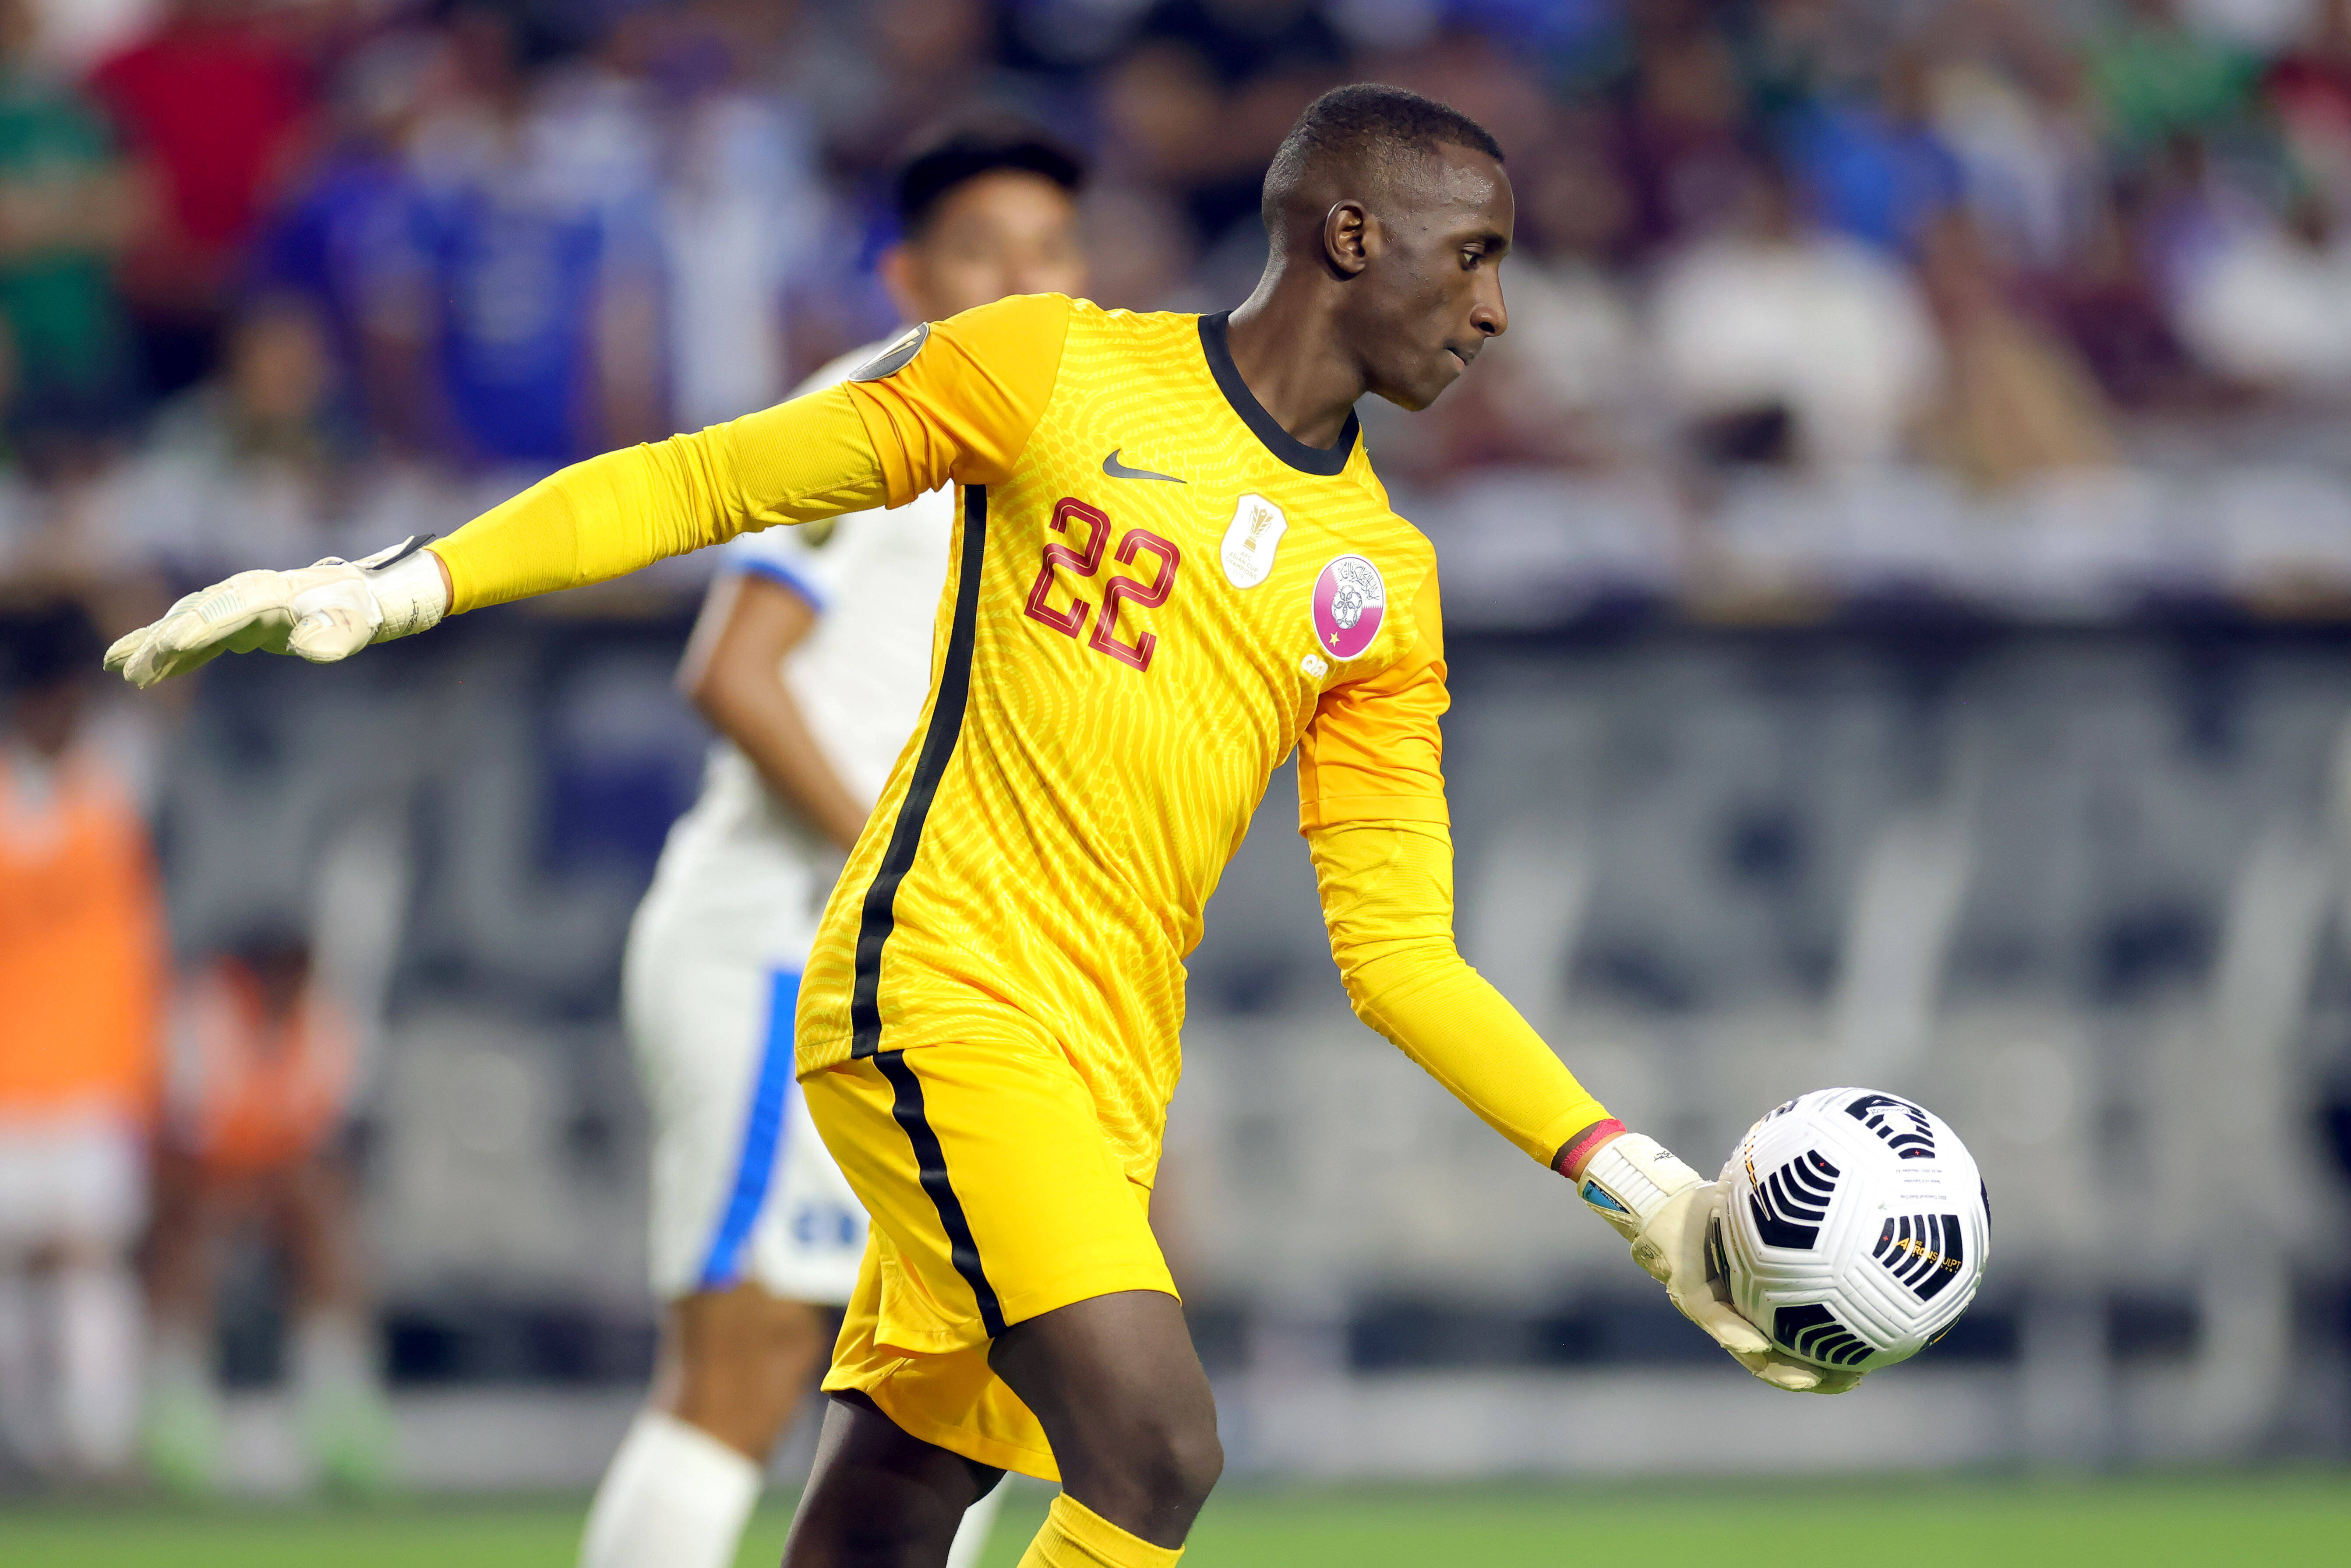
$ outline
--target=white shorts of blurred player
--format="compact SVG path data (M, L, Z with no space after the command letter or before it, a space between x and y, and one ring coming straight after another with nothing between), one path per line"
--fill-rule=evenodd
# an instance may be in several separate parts
M129 1259L148 1217L146 1155L141 1129L119 1114L104 1110L0 1113L0 1441L37 1469L82 1476L112 1475L127 1464L135 1436L140 1397L142 1305Z
M20 1264L26 1254L63 1243L107 1254L124 1252L137 1240L149 1213L144 1139L136 1125L105 1110L19 1113L0 1109L0 1258Z
M654 1293L665 1301L750 1281L778 1298L839 1307L852 1296L866 1243L868 1218L816 1133L794 1076L792 1040L799 967L747 952L746 930L765 923L766 951L804 953L810 931L778 929L777 912L808 906L810 887L769 887L750 876L728 880L732 894L774 893L754 918L684 908L678 883L658 884L639 912L624 959L622 1012L651 1113L650 1272ZM581 1568L717 1568L732 1561L761 1480L760 1469L711 1436L657 1411L642 1412L602 1480L582 1539ZM975 1568L1001 1497L1001 1488L966 1513L947 1568Z
M820 1139L794 1077L793 1023L799 977L797 966L748 958L701 923L672 918L650 903L632 934L622 982L624 1017L651 1119L650 1273L653 1292L664 1301L749 1281L780 1299L844 1306L853 1291L866 1242L867 1217Z

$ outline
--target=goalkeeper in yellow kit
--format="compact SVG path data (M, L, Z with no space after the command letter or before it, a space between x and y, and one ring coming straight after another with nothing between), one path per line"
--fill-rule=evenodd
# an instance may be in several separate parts
M913 330L841 385L703 432L579 464L435 543L298 571L241 573L116 644L108 661L142 685L227 650L267 648L325 661L476 607L607 579L747 530L904 502L951 479L960 487L956 558L933 631L931 698L832 896L800 991L797 1062L813 1119L874 1222L862 1275L825 1384L833 1399L786 1564L940 1564L962 1510L1012 1469L1064 1485L1026 1564L1171 1563L1221 1466L1210 1397L1145 1210L1177 1071L1184 969L1207 901L1277 765L1296 750L1302 817L1334 953L1357 1012L1528 1155L1566 1174L1691 1318L1769 1383L1830 1393L1851 1384L1781 1355L1708 1283L1705 1234L1722 1193L1650 1140L1624 1131L1455 948L1439 725L1447 702L1438 587L1429 543L1390 510L1351 411L1366 392L1415 410L1431 402L1507 323L1498 272L1510 242L1513 196L1492 138L1456 111L1399 89L1359 85L1319 99L1288 136L1265 181L1269 267L1249 300L1225 316L1114 313L1057 296L1015 298Z

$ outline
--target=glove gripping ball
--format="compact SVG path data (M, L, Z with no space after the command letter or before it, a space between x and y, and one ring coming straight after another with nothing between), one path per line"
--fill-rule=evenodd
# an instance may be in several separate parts
M1924 1108L1897 1096L1855 1087L1816 1091L1782 1104L1755 1124L1740 1141L1720 1176L1728 1192L1714 1243L1733 1304L1788 1354L1823 1367L1873 1372L1907 1359L1948 1331L1973 1299L1986 1268L1990 1199L1975 1163L1953 1130Z

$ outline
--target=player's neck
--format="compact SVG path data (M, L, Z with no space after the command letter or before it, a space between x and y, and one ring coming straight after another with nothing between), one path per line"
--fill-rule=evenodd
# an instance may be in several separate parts
M1252 395L1287 433L1308 446L1328 448L1339 440L1353 408L1367 389L1360 366L1343 348L1337 322L1324 295L1308 280L1292 281L1286 274L1270 270L1249 300L1230 313L1227 340L1234 365Z

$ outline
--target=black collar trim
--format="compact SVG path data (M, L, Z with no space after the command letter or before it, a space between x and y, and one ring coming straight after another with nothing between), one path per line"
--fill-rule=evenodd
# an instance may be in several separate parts
M1246 385L1231 356L1228 333L1229 311L1199 317L1198 329L1204 354L1217 384L1231 408L1272 455L1290 467L1311 475L1327 477L1342 475L1358 441L1360 426L1356 414L1351 410L1336 444L1326 448L1311 446L1291 436L1262 405Z

